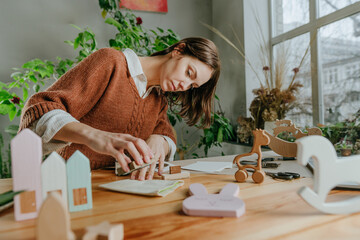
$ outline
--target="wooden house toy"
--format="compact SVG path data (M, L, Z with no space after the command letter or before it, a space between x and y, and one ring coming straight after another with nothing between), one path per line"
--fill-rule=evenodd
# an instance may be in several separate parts
M76 151L67 161L66 165L67 173L68 204L69 210L70 212L86 210L92 208L92 198L91 177L91 173L90 164L88 158L79 151Z
M50 192L45 200L42 205L36 222L36 239L39 240L59 239L68 240L74 240L76 235L71 231L70 216L67 207L63 198L58 192Z
M24 190L22 193L14 197L14 215L16 221L35 218L42 202L41 181L41 173L42 149L42 142L41 138L29 129L25 129L12 139L11 144L12 171L13 181L13 192Z
M55 152L52 152L41 165L42 190L43 199L45 199L49 192L56 191L60 194L67 206L67 200L68 202L67 193L67 180L66 165L64 159L60 155Z

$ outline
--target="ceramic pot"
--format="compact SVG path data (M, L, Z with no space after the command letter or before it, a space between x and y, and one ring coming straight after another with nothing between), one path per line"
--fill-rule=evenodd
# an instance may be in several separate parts
M342 156L350 156L352 152L352 149L341 149L340 151Z

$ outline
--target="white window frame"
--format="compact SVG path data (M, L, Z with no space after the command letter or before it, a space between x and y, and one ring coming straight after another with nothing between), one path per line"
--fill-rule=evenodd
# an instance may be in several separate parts
M343 19L360 12L360 2L357 2L336 11L324 16L318 18L319 14L319 7L318 0L309 0L309 22L303 25L282 34L275 36L275 32L272 26L275 21L275 19L272 13L273 5L273 1L269 0L269 20L270 34L269 38L271 52L274 45L296 37L306 33L310 33L310 39L313 39L321 27ZM319 35L317 35L317 39L312 44L310 49L311 57L311 68L312 90L313 121L313 125L317 125L319 123L324 124L324 115L323 88L321 78L322 80L322 70L321 57L319 42Z

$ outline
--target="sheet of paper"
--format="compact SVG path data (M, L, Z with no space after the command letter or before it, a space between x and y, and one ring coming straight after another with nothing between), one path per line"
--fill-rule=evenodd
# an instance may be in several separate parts
M225 169L226 168L232 168L232 162L213 162L207 161L209 162L201 161L182 167L182 169L197 171L205 172L209 172L209 173L221 171Z

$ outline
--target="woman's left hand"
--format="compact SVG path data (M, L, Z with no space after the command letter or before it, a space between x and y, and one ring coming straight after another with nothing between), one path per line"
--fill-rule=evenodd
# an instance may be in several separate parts
M146 167L141 169L137 171L132 172L131 177L131 179L145 180L145 176L147 180L151 180L153 178L156 166L157 161L159 161L159 163L158 174L161 175L164 166L164 162L165 158L169 151L169 147L168 143L163 136L159 135L150 135L150 136L146 141L147 145L149 146L152 151L154 155L154 158L157 159L156 161L151 164L147 176L146 175L147 171L149 167Z

